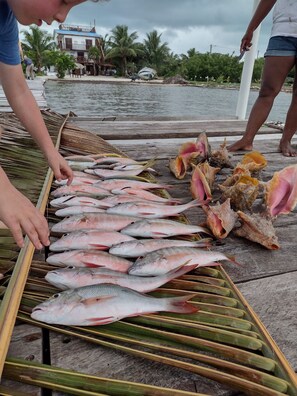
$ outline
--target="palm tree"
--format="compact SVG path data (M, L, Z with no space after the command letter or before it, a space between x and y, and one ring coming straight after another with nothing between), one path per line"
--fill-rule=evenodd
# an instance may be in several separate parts
M134 58L141 52L140 43L135 42L138 37L137 32L128 33L128 26L124 25L118 25L112 30L112 34L110 38L110 46L111 48L106 55L106 58L114 58L119 60L121 68L122 75L127 76L127 63L129 58Z
M34 64L37 68L37 72L41 72L41 68L44 64L44 62L46 55L46 51L53 50L56 46L55 42L52 40L52 36L45 31L40 29L36 26L30 26L30 31L22 31L25 39L22 43L23 51L33 60Z
M153 32L147 33L147 37L144 41L143 47L144 49L144 56L149 65L159 71L162 64L168 55L170 50L167 42L161 43L161 34L157 34L159 33L155 30L151 31Z
M99 68L99 64L101 56L100 50L97 46L93 46L89 48L88 53L88 58L93 60L94 64L93 63L94 69L94 77L97 73L96 66L96 64Z

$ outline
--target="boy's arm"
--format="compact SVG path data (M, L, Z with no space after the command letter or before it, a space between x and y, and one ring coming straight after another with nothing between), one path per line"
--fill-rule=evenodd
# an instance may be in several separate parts
M0 219L11 231L15 240L19 247L23 247L24 243L23 238L23 232L28 235L28 236L36 248L40 249L44 246L49 245L49 231L47 222L45 218L33 204L12 185L1 167L0 168Z
M36 102L24 78L21 65L8 65L0 62L0 73L2 86L8 101L17 116L33 138L37 143L44 154L57 179L68 179L68 183L71 183L73 176L72 171L63 157L56 150L50 137Z
M248 26L245 34L242 39L241 46L240 50L247 50L252 45L252 41L253 33L268 14L271 10L275 4L277 0L261 0Z

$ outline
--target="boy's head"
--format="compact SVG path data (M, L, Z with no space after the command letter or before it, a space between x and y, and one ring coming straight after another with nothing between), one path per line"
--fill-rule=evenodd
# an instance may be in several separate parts
M87 0L7 0L9 5L20 24L26 25L35 24L41 26L43 22L50 24L54 21L60 22L64 22L71 8L77 5L85 2ZM91 0L95 2L99 0L97 0Z

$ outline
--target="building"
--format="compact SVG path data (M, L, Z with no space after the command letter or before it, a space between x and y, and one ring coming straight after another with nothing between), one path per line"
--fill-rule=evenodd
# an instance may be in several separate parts
M68 25L64 24L60 24L58 29L54 29L54 39L56 42L59 49L66 52L70 55L74 57L75 61L79 64L84 66L84 69L87 74L99 74L99 61L97 65L93 59L89 59L88 54L90 47L96 47L100 48L100 41L102 38L102 36L96 33L95 27L79 26Z

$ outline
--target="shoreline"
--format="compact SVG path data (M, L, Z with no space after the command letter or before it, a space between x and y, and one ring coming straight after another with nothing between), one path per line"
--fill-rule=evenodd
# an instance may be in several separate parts
M47 76L37 76L36 78L43 79L45 84L48 81L52 81L60 83L91 83L98 84L102 83L115 84L122 84L145 85L159 85L187 87L200 88L218 89L233 90L239 90L240 84L231 83L229 84L217 84L213 82L209 83L210 82L190 82L183 84L176 84L164 83L164 79L156 79L148 81L146 80L139 80L133 81L129 78L109 76L88 76L74 77L66 76L62 79L58 79L55 75L49 75ZM284 86L281 90L281 92L288 93L292 93L292 87ZM260 86L256 85L252 85L250 89L252 91L259 91Z

